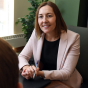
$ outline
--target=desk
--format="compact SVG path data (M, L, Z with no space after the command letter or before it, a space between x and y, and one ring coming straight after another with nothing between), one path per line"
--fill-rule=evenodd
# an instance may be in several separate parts
M52 82L45 87L43 88L73 88L59 81L50 81ZM24 79L20 74L19 79L19 83L20 81L23 85L23 88L30 88L30 85L29 87L25 86L24 85L23 81L24 83Z
M44 88L73 88L59 81L51 81L51 83Z

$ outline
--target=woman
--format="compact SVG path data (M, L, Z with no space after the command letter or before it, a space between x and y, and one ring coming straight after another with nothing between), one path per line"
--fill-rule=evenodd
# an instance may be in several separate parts
M35 28L28 42L22 52L20 53L19 58L19 68L22 69L22 76L28 79L33 77L34 71L36 74L36 76L41 76L45 78L46 79L55 80L59 80L73 87L74 88L80 88L81 83L82 79L81 75L79 73L75 68L77 64L80 52L80 38L79 34L73 32L67 29L66 25L63 19L57 6L53 3L49 1L41 4L38 8L36 13L35 24ZM34 60L36 64L38 60L39 62L39 68L37 68L34 66L30 66L28 63L28 62L32 55L34 56Z

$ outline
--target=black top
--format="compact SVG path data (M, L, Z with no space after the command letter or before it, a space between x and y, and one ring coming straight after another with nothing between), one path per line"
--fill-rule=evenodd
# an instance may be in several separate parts
M40 62L42 63L42 68L39 69L44 70L56 70L57 68L56 69L57 65L57 61L58 49L60 38L57 40L52 42L48 41L44 38L43 48L42 49Z

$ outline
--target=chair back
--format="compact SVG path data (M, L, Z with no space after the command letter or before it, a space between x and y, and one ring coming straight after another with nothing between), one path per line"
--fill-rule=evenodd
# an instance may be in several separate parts
M88 80L88 28L80 27L71 26L67 25L67 27L68 29L77 33L80 35L80 54L78 62L76 67L80 74L82 75L83 79L84 79Z

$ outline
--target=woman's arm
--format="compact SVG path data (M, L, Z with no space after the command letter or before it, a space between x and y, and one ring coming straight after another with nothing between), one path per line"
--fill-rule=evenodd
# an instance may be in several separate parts
M33 39L35 35L35 30L34 30L29 40L22 51L19 55L18 57L19 59L19 69L20 69L25 65L29 65L28 61L30 61L28 60L32 57L33 51Z

